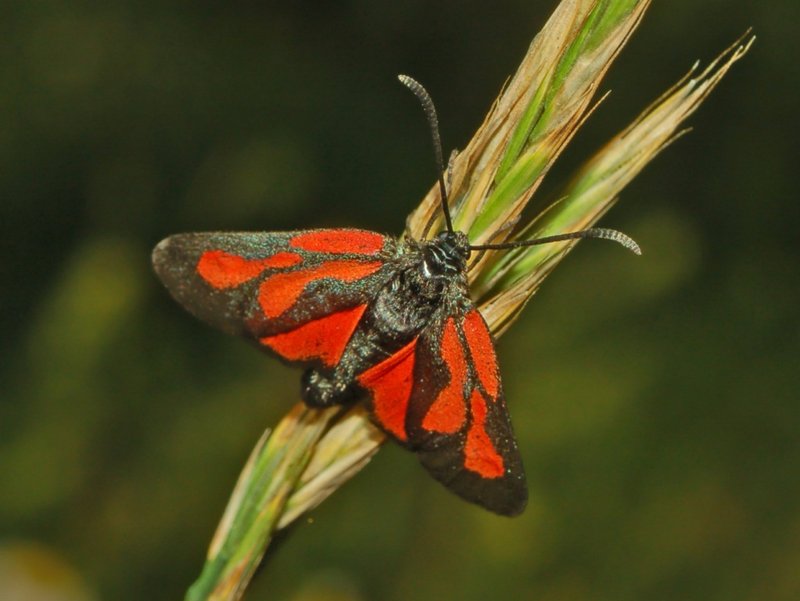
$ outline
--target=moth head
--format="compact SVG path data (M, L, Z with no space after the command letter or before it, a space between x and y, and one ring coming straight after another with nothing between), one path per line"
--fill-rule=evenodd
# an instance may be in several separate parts
M423 251L423 260L421 264L421 268L424 276L429 278L448 277L464 272L470 252L469 242L464 232L444 231L431 240L425 243Z

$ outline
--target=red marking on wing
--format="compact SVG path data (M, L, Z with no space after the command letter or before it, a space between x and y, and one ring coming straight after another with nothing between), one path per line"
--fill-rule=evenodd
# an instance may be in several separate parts
M357 378L358 383L371 393L373 414L381 426L402 441L407 441L407 434L405 426L405 420L413 383L413 374L415 359L415 349L417 342L416 338L391 356L360 374Z
M264 280L260 286L259 295L259 303L266 317L273 318L278 316L288 309L293 306L305 288L310 282L324 278L331 278L349 282L363 278L377 271L383 264L382 262L330 261L321 264L316 268L276 274Z
M314 359L320 359L325 366L331 367L336 366L368 305L359 306L332 314L306 323L297 328L287 332L261 338L260 342L273 350L286 359L293 361L308 361Z
M291 239L290 243L292 247L308 251L339 254L345 253L366 254L372 255L377 253L383 248L385 240L383 235L372 232L357 230L320 230L300 234Z
M203 253L197 264L196 271L206 282L216 289L224 289L238 286L256 277L266 269L273 268L286 268L297 264L301 261L301 257L295 253L281 252L265 258L257 259L248 259L220 250L211 250Z
M472 423L468 431L464 450L465 458L465 468L476 473L485 478L495 478L503 476L505 469L503 458L497 451L486 431L485 426L487 414L487 408L483 396L478 389L474 389L470 400L472 419Z
M492 400L496 399L499 391L499 380L496 355L493 342L487 326L478 310L471 310L465 317L463 325L464 332L476 372L480 381Z
M450 374L450 379L446 387L440 392L423 419L422 426L426 430L449 434L455 433L462 428L466 417L466 402L464 396L464 385L467 378L467 366L462 347L452 318L448 318L443 331L440 351L442 359Z

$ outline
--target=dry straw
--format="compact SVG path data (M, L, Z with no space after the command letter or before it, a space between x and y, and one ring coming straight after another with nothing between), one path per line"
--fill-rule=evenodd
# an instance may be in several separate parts
M525 226L517 228L523 209L558 156L592 110L601 79L642 18L650 0L564 0L531 45L520 66L465 149L454 158L449 193L456 229L467 232L473 244L544 236L583 229L592 225L613 205L623 187L666 146L682 133L682 124L751 45L754 38L739 41L698 74L696 67L583 166L561 194L560 200ZM297 404L272 432L266 431L252 452L210 546L202 574L187 593L187 600L233 600L241 598L274 534L316 506L359 471L386 439L370 422L363 408L316 410ZM474 298L496 337L505 332L544 279L577 242L569 241L505 252L486 252L469 268ZM439 189L435 185L407 221L407 235L419 238L441 228Z

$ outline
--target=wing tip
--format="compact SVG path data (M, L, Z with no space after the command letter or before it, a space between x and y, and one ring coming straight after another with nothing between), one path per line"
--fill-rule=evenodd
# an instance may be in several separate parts
M151 262L157 273L160 273L162 268L166 263L166 257L169 255L170 247L172 243L172 236L165 238L156 244L151 253Z
M521 515L526 509L528 502L528 492L524 482L519 490L515 490L508 497L504 499L502 504L496 504L492 506L486 505L486 508L502 516L509 517L515 517Z
M461 492L455 491L467 500L477 504L498 515L506 517L516 517L524 512L528 503L528 489L524 472L518 473L508 472L492 486L487 488L479 487L479 494L472 496L465 491Z
M166 285L170 278L170 273L176 270L180 271L180 267L184 264L187 251L187 245L191 240L192 234L173 234L163 239L155 245L151 253L151 263L155 272ZM181 273L182 277L186 274Z

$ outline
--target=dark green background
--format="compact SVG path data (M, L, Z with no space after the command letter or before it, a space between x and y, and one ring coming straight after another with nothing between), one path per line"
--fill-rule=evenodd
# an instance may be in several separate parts
M441 2L70 2L13 0L0 7L0 224L2 235L0 318L0 592L27 571L74 588L76 576L92 599L178 599L199 570L210 537L244 458L264 427L275 423L296 399L298 374L193 320L170 300L150 272L149 250L161 237L178 231L358 226L396 234L433 179L432 158L422 113L394 76L403 71L425 82L438 104L446 146L462 148L556 1ZM794 0L751 2L673 0L656 2L604 83L614 93L587 124L547 183L550 190L700 58L706 63L751 25L760 39L690 122L696 130L666 151L625 193L603 223L634 235L646 252L640 260L610 244L584 242L547 283L499 347L506 391L528 473L531 501L526 514L514 520L497 518L446 493L403 450L387 445L369 467L292 532L254 583L249 599L463 599L755 601L800 599L800 406L798 401L798 292L797 107L800 5Z

